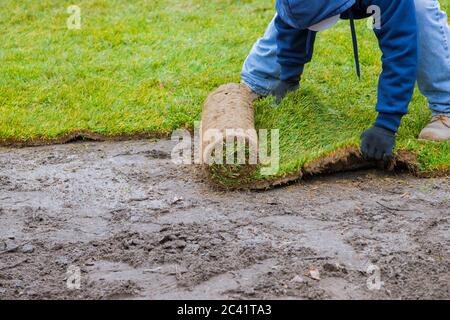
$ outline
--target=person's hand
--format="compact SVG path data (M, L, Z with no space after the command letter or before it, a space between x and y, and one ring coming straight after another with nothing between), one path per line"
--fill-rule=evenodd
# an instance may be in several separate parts
M287 80L285 81L281 81L277 87L273 90L271 94L276 97L276 104L279 104L289 92L291 92L296 91L299 87L299 80Z
M393 155L393 151L395 144L396 137L395 132L378 126L374 126L364 132L361 136L361 152L364 158L368 160L383 160L386 164L392 159Z

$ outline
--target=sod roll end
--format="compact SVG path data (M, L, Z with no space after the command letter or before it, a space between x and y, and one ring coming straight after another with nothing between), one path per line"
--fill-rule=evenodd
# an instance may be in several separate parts
M257 168L258 156L257 158L258 139L254 122L253 93L248 87L242 84L231 83L219 87L209 95L204 104L202 115L202 157L205 168L211 179L216 183L224 187L228 184L234 184L238 181L244 182L254 173Z

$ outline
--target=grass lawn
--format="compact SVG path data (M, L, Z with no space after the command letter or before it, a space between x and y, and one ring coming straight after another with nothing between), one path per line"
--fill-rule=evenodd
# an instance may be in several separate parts
M261 35L274 13L274 0L82 0L76 1L44 0L3 0L0 9L0 63L0 141L28 141L34 139L53 139L61 137L75 130L84 130L103 135L120 135L166 133L181 127L192 127L194 121L200 118L201 106L208 93L219 85L229 82L238 82L241 66L254 41ZM262 128L279 128L281 135L281 174L288 173L301 167L310 160L344 146L358 144L360 133L372 124L375 117L376 86L380 67L380 56L375 37L364 21L357 22L363 78L359 81L355 75L348 22L341 21L338 26L319 35L313 62L306 69L300 91L290 96L279 108L271 109L269 99L257 103L257 127ZM409 114L403 121L399 136L398 148L417 152L421 171L450 170L450 142L440 143L420 142L415 139L430 117L425 99L416 92ZM68 30L66 23L68 17L67 6L77 4L81 9L81 30Z

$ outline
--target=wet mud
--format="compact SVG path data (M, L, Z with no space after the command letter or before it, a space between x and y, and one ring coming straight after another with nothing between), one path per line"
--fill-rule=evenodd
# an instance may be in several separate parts
M318 177L310 177L300 182L262 192L248 191L224 192L213 187L197 168L176 165L171 162L172 141L89 142L19 149L0 148L0 299L226 299L231 298L254 299L450 299L450 179L446 177L428 179L373 170L341 173ZM74 269L80 272L80 289L70 286Z

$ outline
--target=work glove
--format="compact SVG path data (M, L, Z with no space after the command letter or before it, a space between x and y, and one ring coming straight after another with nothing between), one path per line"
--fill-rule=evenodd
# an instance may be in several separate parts
M299 80L295 79L296 80L289 80L281 81L279 84L271 93L276 98L275 103L278 105L283 100L286 95L290 92L296 91L299 87Z
M368 160L383 160L386 166L389 163L393 156L393 151L395 144L396 137L395 132L378 126L374 126L364 132L361 136L361 152L364 158Z

